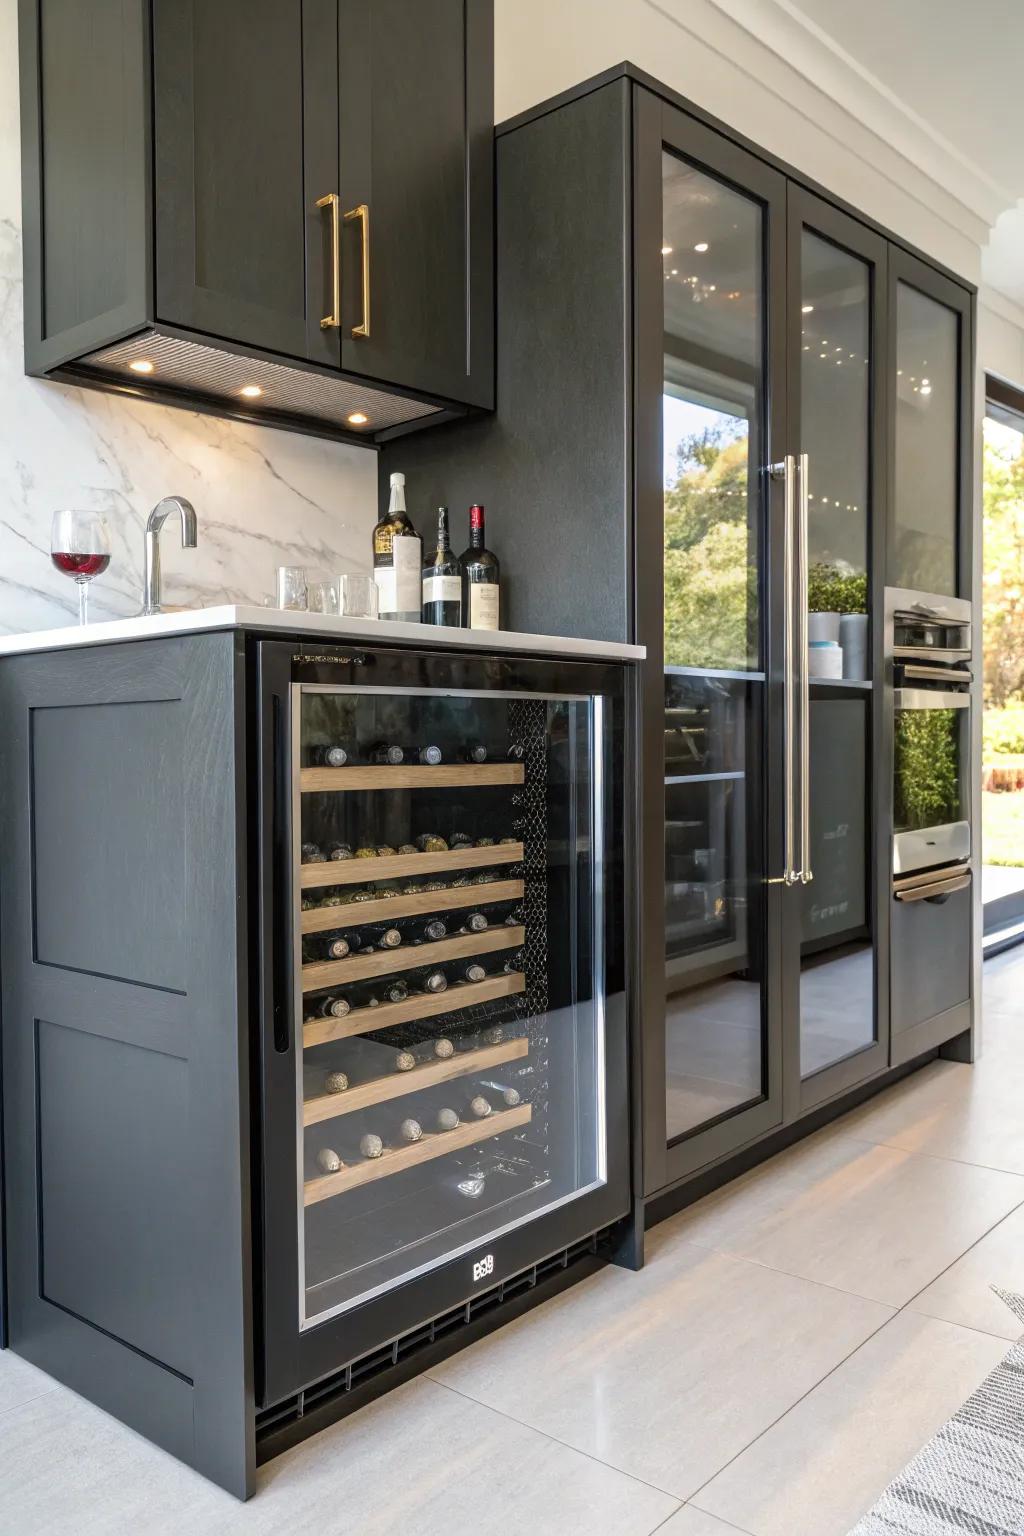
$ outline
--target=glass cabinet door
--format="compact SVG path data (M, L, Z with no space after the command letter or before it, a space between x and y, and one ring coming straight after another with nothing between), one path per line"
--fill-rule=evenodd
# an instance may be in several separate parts
M604 821L609 752L602 698L295 684L292 689L294 1005L302 1047L296 1054L297 1197L300 1329L325 1321L607 1182L608 1140L605 1070Z
M664 1035L651 1080L665 1084L648 1119L648 1185L677 1178L780 1120L777 1019L768 960L767 714L769 625L765 601L769 552L769 313L774 272L781 298L781 240L784 234L784 180L708 131L666 108L651 136L649 204L638 221L650 291L643 411L660 420L659 482L638 535L638 565L659 575L639 618L650 666L661 669L660 691L649 699L650 790L663 808L658 845L650 831L646 921L660 930L649 951L650 986L664 988Z
M801 796L807 795L808 865L785 899L794 920L783 925L788 944L784 982L788 1018L799 1023L799 1039L790 1046L796 1104L802 1109L877 1069L883 1049L876 1006L876 911L874 837L873 599L877 589L874 530L881 522L875 475L880 357L879 296L884 296L885 241L798 188L790 188L790 351L796 362L789 434L797 448L801 498L806 509L807 644L796 665L806 671L808 741L801 745Z

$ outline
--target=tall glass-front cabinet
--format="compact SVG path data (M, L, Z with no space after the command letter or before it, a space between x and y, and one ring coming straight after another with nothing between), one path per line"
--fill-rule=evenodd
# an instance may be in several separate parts
M889 1066L890 746L881 618L885 584L922 585L902 577L927 560L938 591L954 593L957 511L947 494L963 451L958 420L928 423L918 407L908 435L904 394L917 406L959 389L958 336L970 304L946 310L914 284L902 251L901 281L891 290L887 239L688 113L639 88L634 95L635 515L636 630L648 651L644 768L645 1192L652 1194L865 1081ZM908 356L927 332L929 363Z

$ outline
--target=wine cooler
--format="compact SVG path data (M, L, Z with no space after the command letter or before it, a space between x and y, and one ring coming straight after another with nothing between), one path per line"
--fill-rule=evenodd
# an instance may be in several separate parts
M628 708L622 669L597 663L551 662L368 649L327 655L264 641L260 648L263 1015L264 1404L308 1387L351 1361L623 1217L629 1209L627 924L622 777Z

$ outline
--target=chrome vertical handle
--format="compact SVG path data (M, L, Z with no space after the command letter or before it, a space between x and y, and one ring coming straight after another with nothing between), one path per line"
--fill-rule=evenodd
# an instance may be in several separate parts
M800 880L796 865L795 757L796 690L794 645L795 595L794 565L796 510L796 462L794 456L788 455L781 461L769 466L769 474L774 479L782 479L784 484L783 646L784 822L783 873L767 883L791 885Z
M339 217L340 200L338 194L330 193L316 200L315 207L319 209L329 208L331 216L331 279L332 297L331 312L320 319L321 329L339 328L341 324L340 307L340 240Z
M808 454L799 455L799 510L797 535L799 567L798 613L800 682L800 856L799 881L808 885L814 878L811 865L810 794L810 706L809 681L809 469Z
M351 334L353 338L369 338L371 334L370 325L370 220L368 204L363 203L348 211L343 216L346 222L357 219L360 223L361 239L362 320L360 324L352 327Z

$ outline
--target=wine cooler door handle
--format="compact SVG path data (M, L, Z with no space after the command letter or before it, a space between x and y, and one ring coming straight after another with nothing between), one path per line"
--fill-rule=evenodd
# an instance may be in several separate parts
M331 217L331 311L320 319L320 329L339 328L341 324L341 313L340 231L339 220L340 199L337 193L330 193L316 200L316 209L329 208Z
M271 871L272 893L269 905L270 935L273 971L271 995L273 1040L276 1053L287 1054L292 1046L290 978L291 962L291 923L288 916L287 897L291 861L289 857L289 829L286 809L289 799L290 777L290 758L285 701L275 692L272 702L272 734Z
M370 216L368 204L363 203L343 214L346 222L356 219L360 220L361 242L362 320L360 324L352 327L351 334L353 338L369 338L371 333L370 324Z
M797 525L799 572L797 604L798 651L800 671L800 856L799 880L803 885L812 882L810 812L810 712L809 667L809 464L807 452L799 455L799 505Z
M796 683L795 670L795 576L794 572L796 507L796 462L794 456L787 454L783 460L768 467L771 478L783 480L784 496L783 626L783 698L784 811L783 872L781 876L771 878L768 883L792 885L799 879L795 864L796 847L795 766Z

